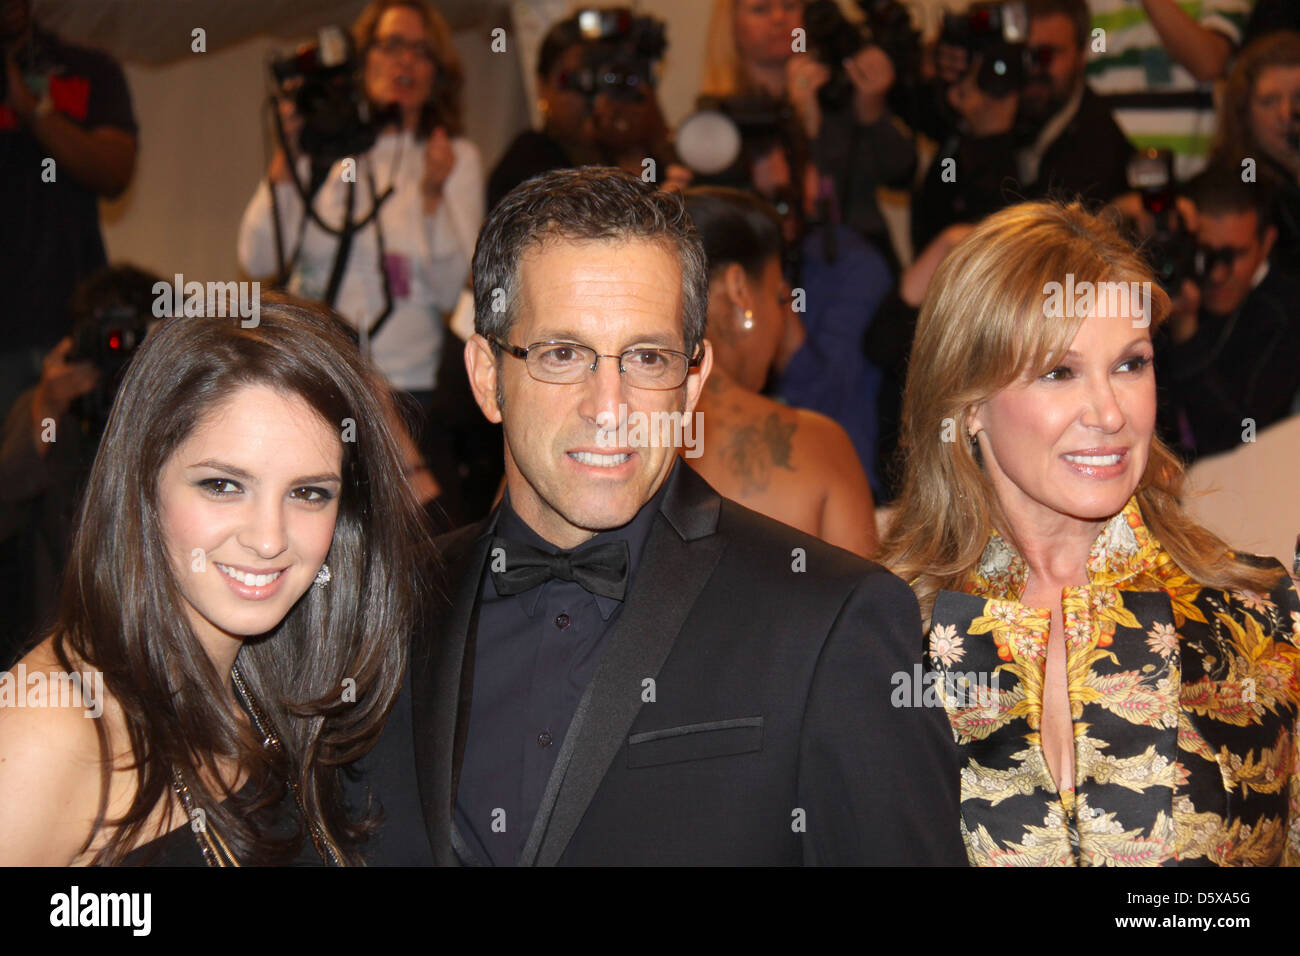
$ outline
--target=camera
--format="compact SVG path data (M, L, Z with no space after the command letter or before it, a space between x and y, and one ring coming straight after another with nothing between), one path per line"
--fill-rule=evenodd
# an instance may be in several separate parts
M1138 191L1144 208L1155 219L1156 231L1142 247L1160 286L1172 297L1178 294L1184 281L1198 276L1197 238L1187 229L1175 205L1176 190L1173 155L1169 149L1147 148L1136 153L1128 164L1129 187Z
M576 71L561 73L556 82L560 89L581 93L590 100L602 95L625 101L639 101L650 95L656 83L653 65L662 58L667 45L664 22L650 16L634 16L629 9L584 9L574 15L582 41L590 45L584 54L581 67Z
M129 305L118 305L98 310L75 324L72 333L72 345L65 360L70 363L88 361L99 371L99 383L94 390L77 400L76 411L89 433L97 434L105 424L124 370L143 341L154 318Z
M748 166L757 158L777 147L791 149L800 139L798 123L792 107L786 101L763 95L729 97L700 97L697 103L697 111L679 123L676 138L676 154L697 176L707 177L710 184L745 188L749 186ZM737 165L742 158L746 161L742 167Z
M623 156L642 153L669 163L668 131L654 93L657 82L655 69L667 46L665 23L655 17L635 15L627 8L581 9L571 17L576 26L574 39L583 46L579 67L556 76L557 88L584 96L588 122L585 135L606 165L616 165Z
M88 320L73 328L73 343L67 357L68 362L90 361L102 374L109 375L126 364L144 339L148 326L148 319L131 306L119 306L97 312Z
M976 79L977 88L990 95L1000 97L1019 90L1024 86L1029 67L1027 41L1029 16L1024 0L1006 0L1006 2L976 2L965 13L945 13L939 42L966 50L971 57L981 57L981 64Z
M852 83L842 63L872 44L879 46L893 62L897 75L911 78L919 73L920 48L919 33L913 27L909 11L896 0L857 0L864 17L864 23L855 23L846 18L835 0L815 0L804 7L804 24L810 52L830 70L830 78L818 89L818 99L823 108L834 111L846 107L854 94Z
M291 99L303 124L299 139L300 150L311 157L313 192L335 160L364 153L373 145L381 128L394 117L396 110L376 110L365 97L360 80L360 63L348 33L339 26L321 28L317 43L306 44L289 56L271 60L269 67L273 83L278 95Z

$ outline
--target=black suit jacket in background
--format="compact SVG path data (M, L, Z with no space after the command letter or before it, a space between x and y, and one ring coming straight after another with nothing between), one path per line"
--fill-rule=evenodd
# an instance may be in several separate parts
M959 786L953 737L942 708L894 708L890 696L899 673L910 681L922 657L923 635L911 589L884 569L723 499L686 465L677 463L624 608L563 744L520 862L526 864L796 865L801 864L966 864L959 829ZM449 577L430 629L414 641L408 680L377 746L362 764L365 780L386 813L384 825L367 852L371 864L476 864L451 820L470 707L475 609L496 515L439 540Z
M1035 183L1019 183L1016 151L1023 146L1014 132L987 137L957 136L932 161L919 194L913 197L912 228L913 248L918 255L946 226L959 222L974 223L1012 203L1045 198L1073 198L1076 194L1095 207L1128 190L1127 165L1134 149L1101 99L1086 84L1078 110L1060 134L1049 144L1041 159ZM944 158L956 158L955 182L943 182Z

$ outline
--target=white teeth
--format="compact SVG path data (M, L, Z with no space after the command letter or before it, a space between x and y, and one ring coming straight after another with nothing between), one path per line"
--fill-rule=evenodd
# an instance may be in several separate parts
M279 571L269 574L256 575L251 573L246 573L225 565L217 564L216 566L225 574L235 580L249 587L263 587L277 579L281 572Z
M570 457L581 464L599 467L615 467L624 463L631 457L627 454L604 455L587 452L569 452Z
M1102 456L1093 456L1071 455L1067 454L1063 456L1070 462L1090 466L1108 466L1118 464L1122 457L1121 455L1117 454Z

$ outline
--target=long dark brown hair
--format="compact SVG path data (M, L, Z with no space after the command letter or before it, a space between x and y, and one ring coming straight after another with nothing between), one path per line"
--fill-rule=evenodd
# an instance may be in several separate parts
M89 478L64 586L53 649L67 669L74 658L103 673L106 688L122 710L136 778L135 797L122 817L106 819L111 754L123 750L120 739L110 746L103 720L96 721L103 761L99 812L84 851L104 826L113 831L91 862L112 865L149 834L145 827L162 800L169 808L172 767L179 769L208 820L242 863L281 863L296 854L306 834L270 836L251 823L258 811L280 802L287 780L297 783L306 813L352 864L360 861L356 845L375 825L371 817L350 822L343 808L343 769L371 746L400 687L408 644L432 555L420 511L410 496L379 386L337 317L325 307L270 293L262 298L257 327L243 329L240 318L169 318L151 331L126 373ZM237 666L283 742L282 753L271 752L231 712L225 674L219 674L190 626L165 543L158 510L158 478L166 462L201 422L239 388L261 384L304 400L342 438L342 485L328 563L333 577L327 588L310 588L271 633L243 643ZM251 785L234 795L218 783L217 761L235 761L250 773Z

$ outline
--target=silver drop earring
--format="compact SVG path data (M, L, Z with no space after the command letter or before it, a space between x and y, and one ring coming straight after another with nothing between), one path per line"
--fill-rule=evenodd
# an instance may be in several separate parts
M323 589L331 582L331 572L328 564L322 564L316 575L312 586L319 589Z

